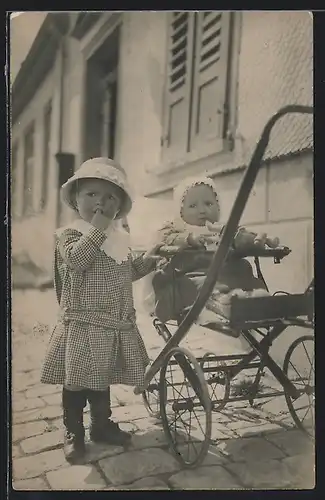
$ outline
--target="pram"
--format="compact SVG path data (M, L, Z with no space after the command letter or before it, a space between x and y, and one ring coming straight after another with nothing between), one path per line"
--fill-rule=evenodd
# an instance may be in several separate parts
M178 346L200 314L213 290L223 265L231 249L232 243L269 141L272 128L279 119L289 113L313 113L313 107L290 105L279 110L266 124L245 174L228 220L216 250L211 256L211 264L206 274L206 278L192 306L180 314L176 321L176 331L172 334L170 326L156 318L153 322L155 328L166 344L146 373L145 386L136 388L135 393L142 394L144 402L150 414L160 418L171 450L183 467L196 467L204 460L210 445L213 412L219 412L229 403L247 401L253 407L256 400L264 400L278 396L284 396L290 414L297 427L310 437L314 436L314 334L300 335L287 349L282 369L270 355L271 345L290 326L314 330L314 279L300 295L280 291L270 296L246 298L233 296L230 305L217 316L215 321L205 326L211 330L234 336L241 335L251 347L250 353L219 356L210 352L196 359L191 352ZM237 257L254 257L258 277L265 282L260 265L260 258L273 258L275 263L280 263L291 251L286 246L272 249L258 250ZM230 391L235 377L245 370L257 370L249 392L235 395ZM269 370L280 387L267 391L263 390L261 382L265 369ZM158 252L172 263L177 255L177 248L164 247ZM303 355L306 363L303 370L299 367ZM299 365L294 362L298 352ZM311 426L307 418L307 414L311 416ZM302 406L301 399L306 400Z

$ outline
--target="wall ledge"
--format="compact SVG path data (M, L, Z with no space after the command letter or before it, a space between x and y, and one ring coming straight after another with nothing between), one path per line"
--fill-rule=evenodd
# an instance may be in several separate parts
M240 164L234 165L230 162L222 163L218 164L217 159L217 155L213 155L212 159L214 163L212 167L204 170L205 174L213 178L234 173L245 170L247 168L247 164ZM178 179L168 180L161 173L158 180L158 176L153 177L153 181L151 187L142 195L149 198L166 193L172 190L178 182ZM302 150L293 152L276 157L267 158L261 162L261 167L269 165L275 162L279 163L314 153L312 148L307 148ZM187 176L193 175L190 164L184 164L181 172L183 178ZM197 172L198 176L202 172ZM312 177L313 172L310 172Z

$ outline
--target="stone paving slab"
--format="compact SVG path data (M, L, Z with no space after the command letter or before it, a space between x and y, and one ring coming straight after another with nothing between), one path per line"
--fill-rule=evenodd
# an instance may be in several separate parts
M63 433L60 429L59 431L45 432L41 437L39 436L30 437L21 441L20 445L24 453L28 454L42 452L51 449L55 448L62 447L61 443L63 442Z
M12 428L12 438L13 442L18 441L22 439L38 435L45 433L48 425L46 421L42 420L38 420L38 421L21 424L13 425Z
M220 442L217 446L224 455L230 460L234 462L259 461L266 461L272 459L280 459L285 457L285 454L278 448L274 445L270 443L263 438L247 437L248 438L236 439L231 439Z
M146 477L148 478L143 478L133 483L128 485L112 486L105 488L105 490L116 491L124 491L147 490L168 490L170 489L166 483L162 480L156 477Z
M226 426L223 426L222 430L213 425L212 427L211 434L211 441L215 442L220 440L223 439L227 439L236 437L236 433L230 429L229 428L228 430Z
M133 421L144 418L148 419L148 412L143 404L134 404L132 405L115 407L113 413L116 420L120 422L128 421L132 420Z
M20 412L24 410L28 410L43 407L45 406L45 402L40 398L38 397L34 397L36 398L29 398L31 399L23 398L25 399L20 398L17 402L14 398L13 402L13 411L16 412Z
M50 488L48 484L41 478L40 477L36 478L23 480L13 482L13 488L16 490L20 490L25 491L30 490L39 491L43 491L50 490Z
M55 393L47 395L43 395L42 398L42 399L47 405L56 406L61 405L62 400L62 396L61 391L59 393Z
M52 489L57 490L99 490L104 489L107 485L105 481L94 465L75 465L55 471L47 472L46 477Z
M128 422L123 422L120 426L121 429L127 432L128 432L133 435L138 432L138 428L136 424L136 422L132 421ZM148 428L149 430L149 425Z
M30 371L25 372L21 371L17 372L18 371L14 371L14 367L13 366L12 386L14 390L16 389L19 391L23 391L28 389L32 386L37 383L39 383L39 370L35 369Z
M179 472L169 478L169 483L176 489L217 489L242 489L241 483L224 468L220 466L214 466L210 467L200 467L194 470L196 471L188 470Z
M179 470L179 465L171 455L160 449L149 448L151 449L136 451L132 451L110 458L104 459L99 461L99 465L108 481L115 485L132 483L133 482L144 477L159 474L171 473Z
M26 398L32 398L45 396L57 393L61 394L62 390L62 387L57 385L50 385L38 384L38 385L34 387L27 390L26 391Z
M283 461L286 466L290 472L292 479L292 487L300 488L305 489L313 489L316 483L315 472L315 461L313 456L310 456L308 453L295 456L286 457Z
M206 456L201 464L202 466L219 465L224 464L228 462L227 458L223 455L219 448L215 445L211 444L208 451ZM188 444L179 446L178 449L180 453L184 458L193 460L194 461L200 452L202 448L202 443L194 443L189 446Z
M111 446L94 443L90 442L91 441L86 441L86 454L83 460L84 463L95 463L102 459L109 457L115 456L124 452L126 450L122 447L118 446Z
M133 391L133 388L121 385L117 385L113 387L112 388L112 392L111 394L113 405L115 401L116 402L118 406L135 405L141 405L142 403L142 399L141 395L135 395Z
M134 420L132 422L135 426L138 432L139 431L146 432L158 430L156 429L162 429L162 426L156 420L152 418L147 416L147 417ZM125 428L125 426L124 422L121 426L121 427Z
M213 412L212 415L212 422L218 426L218 425L227 424L233 421L229 414L226 414L225 410L220 412Z
M155 429L157 430L143 431L139 431L134 434L132 438L132 448L139 450L141 449L166 446L168 443L166 436L163 429Z
M314 452L314 447L310 439L307 438L301 431L297 430L293 430L288 433L274 433L266 436L267 440L281 449L287 456L294 455L298 455L306 453L312 455Z
M310 462L305 467L304 472L301 467L301 461L297 460L293 461L291 457L281 460L273 460L246 462L242 464L236 463L227 466L227 469L237 475L244 486L255 489L286 489L303 487L305 488L312 487Z
M62 416L61 417L52 419L46 421L48 428L47 426L47 431L50 432L57 430L63 430L64 428L64 426ZM24 425L23 423L22 425Z
M58 469L61 467L66 466L66 462L64 457L63 450L54 450L40 453L35 455L19 458L13 461L13 479L27 479L31 478L36 477L44 473L49 471Z
M249 425L242 427L236 428L235 432L238 437L253 437L258 435L262 435L264 436L273 433L275 433L283 431L283 428L279 425L275 423L267 422L263 422L265 423L254 426L256 425Z
M56 417L62 416L62 410L61 406L47 406L37 409L27 410L19 412L13 414L13 423L24 423L38 420L43 419L52 419Z
M243 430L251 427L252 425L252 423L257 427L261 426L264 423L261 421L257 423L257 424L251 420L244 420L242 421L238 420L234 420L236 421L229 422L226 427L227 427L227 429L236 431L240 429L241 430Z

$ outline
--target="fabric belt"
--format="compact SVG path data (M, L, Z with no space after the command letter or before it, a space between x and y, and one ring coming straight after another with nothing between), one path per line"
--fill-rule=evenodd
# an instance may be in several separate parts
M128 332L135 327L135 320L118 320L114 318L108 313L104 311L88 310L66 308L60 310L59 318L63 323L67 323L71 321L76 321L90 324L114 330L117 330L122 333L124 332Z

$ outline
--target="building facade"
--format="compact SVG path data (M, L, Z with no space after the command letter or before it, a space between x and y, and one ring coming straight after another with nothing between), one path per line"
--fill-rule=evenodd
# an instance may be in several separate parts
M59 201L59 187L84 160L90 157L108 155L120 161L125 168L136 195L171 200L174 186L185 176L206 173L215 178L220 190L223 216L226 220L239 187L241 178L265 123L278 109L288 104L313 105L313 42L312 19L308 12L291 11L195 12L109 12L48 14L13 84L12 93L12 254L24 252L50 273L54 230L74 216ZM289 115L275 127L266 156L242 219L242 224L277 235L294 251L280 267L266 262L266 273L272 287L297 292L307 285L313 274L313 127L310 117Z

